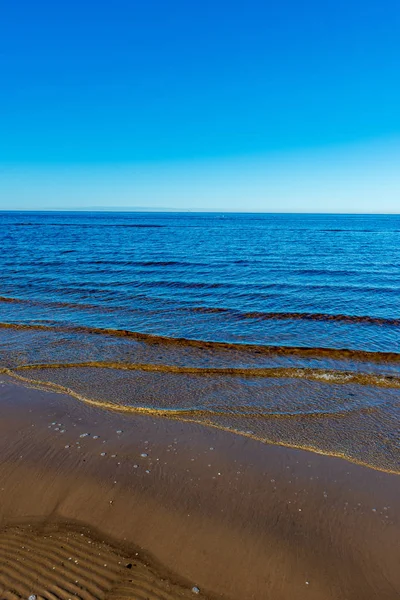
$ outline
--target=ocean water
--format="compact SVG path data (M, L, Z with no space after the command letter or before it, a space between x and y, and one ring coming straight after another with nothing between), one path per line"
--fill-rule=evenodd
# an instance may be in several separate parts
M111 410L144 411L221 427L268 442L289 445L340 456L383 470L400 472L400 215L301 215L133 213L32 213L0 212L0 366L17 376L60 390L67 388L83 401L95 402Z

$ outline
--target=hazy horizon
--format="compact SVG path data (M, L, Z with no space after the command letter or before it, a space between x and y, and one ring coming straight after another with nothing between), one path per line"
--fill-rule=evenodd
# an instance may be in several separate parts
M233 211L225 210L226 211L217 210L213 211L209 210L181 209L183 210L169 209L160 210L155 208L149 207L145 209L127 208L115 208L111 207L97 208L84 207L79 209L56 208L43 210L39 209L0 209L1 214L9 212L14 213L80 213L84 212L91 213L111 213L166 214L211 214L255 215L290 215L337 216L399 216L400 212L382 212L378 211L374 212L312 212L307 211L299 212L259 211Z

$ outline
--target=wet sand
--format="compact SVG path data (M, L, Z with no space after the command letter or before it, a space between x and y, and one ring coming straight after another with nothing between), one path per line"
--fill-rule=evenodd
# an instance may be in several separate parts
M2 598L27 598L30 594L53 600L57 598L195 598L194 585L204 598L298 600L393 600L400 597L400 477L355 465L344 460L293 449L267 445L248 438L193 423L107 411L84 404L69 396L25 387L3 375L0 392L2 418L0 424L0 589Z

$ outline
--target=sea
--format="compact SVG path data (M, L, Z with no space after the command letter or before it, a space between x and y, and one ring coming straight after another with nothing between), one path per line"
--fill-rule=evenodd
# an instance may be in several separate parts
M165 417L221 428L268 443L294 447L331 455L385 471L400 473L400 215L254 214L211 213L13 212L0 212L0 369L23 383L69 393L77 400L112 410Z

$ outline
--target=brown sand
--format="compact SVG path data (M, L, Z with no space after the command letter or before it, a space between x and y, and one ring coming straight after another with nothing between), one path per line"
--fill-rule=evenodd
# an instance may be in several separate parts
M197 425L146 416L118 414L83 404L68 396L23 387L3 376L0 391L2 418L0 424L0 598L27 598L31 594L51 600L74 598L193 598L192 586L200 587L200 596L208 598L292 600L393 600L400 597L400 477L313 453L267 445L226 432Z
M193 597L192 593L164 578L134 556L131 560L119 551L93 537L93 535L69 523L35 525L27 524L5 528L0 535L0 588L2 596L5 600L13 600L17 598L28 598L31 594L50 600L79 598L90 600L107 597L114 600L131 598L140 599L160 598L167 600Z

